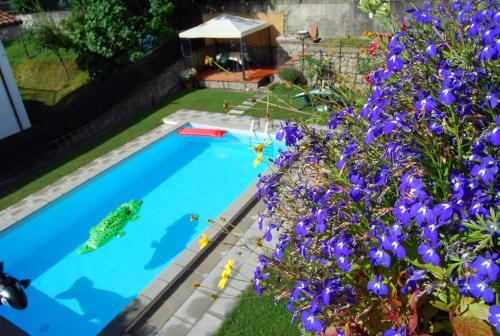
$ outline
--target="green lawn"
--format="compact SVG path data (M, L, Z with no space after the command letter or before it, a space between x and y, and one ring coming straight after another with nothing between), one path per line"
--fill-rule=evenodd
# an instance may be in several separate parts
M108 152L128 142L161 124L162 118L182 108L222 113L224 100L234 107L254 94L250 92L242 92L218 90L201 89L199 90L185 90L169 99L164 106L152 112L142 114L120 126L119 128L101 135L84 144L76 147L69 153L51 161L47 165L12 183L1 188L0 193L0 210L14 204L22 199L52 183Z
M249 287L242 295L242 299L224 321L216 336L301 336L297 324L291 324L292 314L287 311L284 303L276 305L273 297L269 296L258 297L253 288Z
M24 101L33 101L42 103L47 106L54 106L63 98L82 86L88 81L88 76L87 72L80 70L76 64L76 53L72 51L65 51L61 53L68 71L68 79L66 76L63 68L61 64L53 53L47 50L41 50L26 36L23 40L19 40L8 42L4 44L9 61L22 96Z
M261 102L259 102L250 109L245 112L245 115L256 116L264 116L268 110L272 119L284 120L302 118L309 119L313 110L310 106L299 111L305 112L303 114L297 110L303 105L304 101L301 99L294 99L295 95L304 91L299 87L294 87L288 88L283 85L275 85L270 88L271 92L269 99L269 110L267 107L267 99L265 99Z

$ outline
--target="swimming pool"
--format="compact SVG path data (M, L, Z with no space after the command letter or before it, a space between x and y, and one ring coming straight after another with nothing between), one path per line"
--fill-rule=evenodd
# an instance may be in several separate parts
M253 169L254 153L247 148L263 141L262 137L232 130L221 139L200 137L186 137L172 134L160 140L48 205L0 235L0 260L4 260L6 271L19 278L29 278L33 282L27 290L29 305L26 310L18 311L0 305L0 314L32 335L92 335L97 333L154 279L187 245L201 234L208 224L207 219L216 218L266 167L265 163ZM102 248L88 254L78 255L75 250L87 240L90 228L94 226L112 210L134 198L144 200L138 219L128 223L123 238L115 238ZM267 154L272 155L278 150L277 145L268 147ZM198 215L198 221L190 221L192 215Z

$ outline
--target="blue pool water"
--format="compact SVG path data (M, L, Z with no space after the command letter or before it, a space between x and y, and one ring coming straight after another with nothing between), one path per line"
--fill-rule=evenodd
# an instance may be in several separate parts
M0 236L0 260L5 261L5 271L21 279L27 278L33 281L27 292L30 306L25 310L19 311L0 305L0 314L32 335L95 335L139 293L192 241L198 237L208 224L206 219L215 218L241 194L267 166L263 164L254 169L252 163L256 155L248 148L263 139L241 133L231 132L221 139L170 135L95 178L37 212ZM87 240L89 229L94 226L111 211L133 198L144 200L139 219L129 222L123 238L113 238L107 245L90 254L78 255L75 250ZM192 214L200 216L197 222L189 221ZM276 150L273 145L267 152L272 155Z

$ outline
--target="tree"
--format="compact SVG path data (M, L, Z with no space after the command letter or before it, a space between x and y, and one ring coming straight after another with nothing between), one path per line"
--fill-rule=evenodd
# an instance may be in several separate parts
M173 10L173 6L170 0L74 0L72 4L72 13L65 25L69 32L75 48L78 54L78 64L89 70L89 75L93 78L102 77L130 62L136 61L142 58L147 51L172 37L173 31L169 23L169 16Z
M71 48L71 41L66 33L58 26L51 20L47 19L42 19L34 24L31 30L31 39L39 46L44 49L47 49L53 52L58 59L64 70L67 79L69 78L68 71L61 54L61 49L66 49L66 50Z

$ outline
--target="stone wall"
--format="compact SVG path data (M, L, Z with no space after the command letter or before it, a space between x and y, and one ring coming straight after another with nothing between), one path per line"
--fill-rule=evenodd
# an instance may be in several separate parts
M363 31L375 31L384 32L386 28L373 20L366 14L357 8L359 0L278 0L274 10L283 12L285 17L285 35L295 34L301 30L305 30L310 31L313 24L318 25L319 36L325 38L353 36L360 36ZM404 15L405 11L414 2L409 0L390 0L391 8L392 12L395 17L400 17Z
M206 5L202 10L206 13L221 12L230 12L237 15L258 18L265 18L271 12L282 15L284 22L276 26L276 30L285 35L292 35L301 30L310 31L313 24L317 25L319 29L319 37L328 38L352 36L360 36L364 30L384 32L386 28L376 22L357 8L360 0L283 0L263 1L221 1L217 4ZM401 17L405 14L405 10L413 4L423 2L420 0L389 0L394 17Z
M41 13L19 14L15 17L23 21L21 29L25 30L31 28L35 22L46 18L56 23L56 24L60 24L62 20L66 19L70 16L70 11L50 11L48 12Z
M331 47L307 41L304 44L304 51L305 55L310 56L317 59L328 60L337 73L347 77L359 83L364 82L364 75L363 73L365 61L369 59L364 53L363 48L349 47ZM275 55L279 67L287 63L293 65L300 69L302 66L301 60L299 56L302 54L302 43L294 37L288 37L282 36L277 39L279 45Z
M18 26L14 26L2 28L0 28L0 41L11 41L16 40L20 38L20 33L29 29L33 26L34 23L41 19L47 18L53 21L57 24L61 24L61 21L69 17L70 11L53 11L51 12L41 13L21 14L17 14L15 18L22 20L22 24Z

